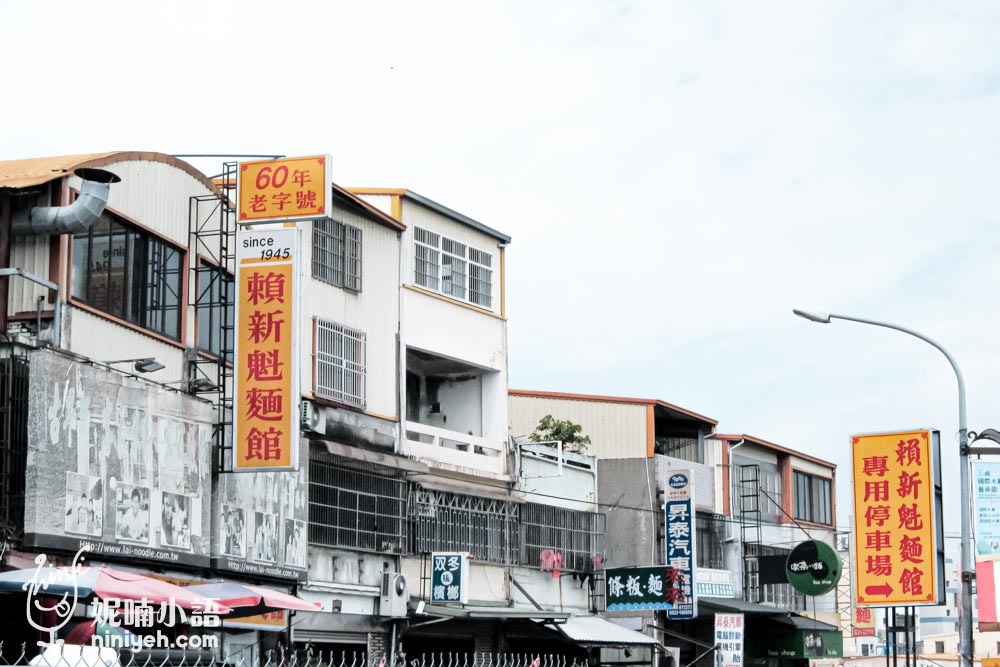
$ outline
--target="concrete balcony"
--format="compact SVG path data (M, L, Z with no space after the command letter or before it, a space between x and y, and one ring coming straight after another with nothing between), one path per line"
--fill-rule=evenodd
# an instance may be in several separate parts
M410 421L405 421L406 436L403 441L404 454L420 460L435 467L444 468L467 474L509 481L507 448L505 442L495 442L486 438Z

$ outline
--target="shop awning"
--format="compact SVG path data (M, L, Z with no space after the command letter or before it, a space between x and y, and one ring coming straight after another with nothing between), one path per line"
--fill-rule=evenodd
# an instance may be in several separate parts
M656 646L658 642L654 639L642 633L621 626L596 616L575 616L570 618L556 627L566 638L581 646L608 647L620 647L642 645Z
M571 615L566 613L529 609L519 609L503 606L473 605L455 606L424 603L411 600L408 605L411 611L411 619L418 619L422 616L445 618L468 619L529 619L559 623L566 621Z
M427 465L404 457L353 447L334 441L323 439L319 439L329 453L344 458L417 473L426 473L429 469Z
M409 479L427 490L474 496L521 504L526 502L523 498L511 495L506 488L480 483L475 483L427 474L413 474Z
M753 617L766 617L770 620L798 629L822 631L839 631L839 627L787 610L736 599L728 599L714 598L710 599L700 598L698 604L700 616L708 616L718 612L725 613L741 613Z

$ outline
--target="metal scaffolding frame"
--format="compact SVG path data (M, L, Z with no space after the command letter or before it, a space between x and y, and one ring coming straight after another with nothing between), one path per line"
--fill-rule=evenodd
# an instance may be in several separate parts
M207 356L197 349L190 350L187 356L189 383L202 378L214 383L215 389L208 393L215 403L215 420L213 426L215 449L213 467L215 472L232 472L232 450L233 401L232 397L234 312L235 304L226 286L234 280L236 215L235 203L230 197L235 191L238 162L225 162L221 176L221 187L217 193L189 197L189 229L192 284L198 287L189 291L190 305L198 310L210 309L219 311L220 355ZM208 279L219 281L219 290L205 290L212 297L207 301L200 299L203 293L197 281L207 275Z

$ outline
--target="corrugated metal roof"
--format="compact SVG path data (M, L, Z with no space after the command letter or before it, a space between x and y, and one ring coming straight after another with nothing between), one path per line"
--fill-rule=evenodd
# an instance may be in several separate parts
M458 222L495 238L504 244L510 244L512 240L509 236L454 210L405 188L353 187L346 188L356 195L384 195L397 196L418 203Z
M653 399L607 396L603 395L578 394L559 392L510 389L507 393L512 396L547 398L599 402L650 405L704 422L714 427L718 424L716 420L658 399Z
M98 168L125 161L149 161L169 164L189 174L214 191L219 191L208 177L188 163L169 155L155 152L125 151L110 152L25 159L20 160L0 161L0 189L20 189L40 185L71 174L80 167Z
M636 631L621 626L596 616L573 616L555 627L568 638L581 645L621 646L640 645L656 645L657 641L651 637Z
M76 169L91 161L109 157L115 153L93 153L95 154L74 155L38 158L33 158L0 162L0 187L16 189L43 184L71 173Z
M714 434L710 437L721 440L736 441L742 439L756 445L810 461L829 468L835 471L838 465L826 460L792 449L746 434L733 435L729 434Z

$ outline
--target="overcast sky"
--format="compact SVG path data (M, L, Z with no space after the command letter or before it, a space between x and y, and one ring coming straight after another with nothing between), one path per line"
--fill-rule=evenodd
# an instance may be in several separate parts
M927 344L895 332L850 323L812 324L791 315L797 305L901 323L935 338L952 352L967 377L970 429L1000 428L999 268L1000 228L1000 6L993 2L770 2L486 1L82 2L9 2L3 9L4 92L0 109L0 159L118 150L150 150L168 153L333 154L336 181L344 185L407 187L513 236L507 263L511 387L658 398L716 418L721 432L750 434L839 463L839 524L851 513L849 434L925 426L938 427L945 447L947 521L957 532L957 394L954 376L943 356ZM201 161L196 165L211 172L219 162Z

